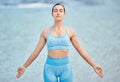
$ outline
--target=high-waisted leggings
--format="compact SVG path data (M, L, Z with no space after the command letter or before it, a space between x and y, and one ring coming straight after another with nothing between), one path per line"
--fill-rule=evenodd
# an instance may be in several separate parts
M73 82L73 77L71 63L70 65L68 56L63 58L52 58L48 56L47 55L47 59L46 62L44 66L44 82Z

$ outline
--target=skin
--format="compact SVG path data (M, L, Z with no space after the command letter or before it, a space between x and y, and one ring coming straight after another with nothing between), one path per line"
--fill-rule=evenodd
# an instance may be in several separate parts
M51 29L51 32L50 29L51 28L47 28L43 30L40 36L40 39L35 49L28 59L23 65L24 66L19 67L17 71L18 72L16 76L18 78L20 78L23 74L25 70L38 56L41 51L44 47L46 43L49 32L50 31L51 34L55 36L64 36L64 35L66 32L66 28L63 24L62 22L64 17L65 17L66 13L65 14L63 6L59 5L57 5L54 7L54 11L53 9L52 15L54 19L54 23ZM102 78L104 76L103 73L102 68L96 64L92 60L84 50L81 46L78 40L76 33L73 29L67 28L67 31L69 35L70 39L71 42L80 55L82 57L83 57L88 64L91 65L91 66L98 75L99 76ZM67 50L48 50L48 53L50 57L55 58L61 58L67 56L69 51Z

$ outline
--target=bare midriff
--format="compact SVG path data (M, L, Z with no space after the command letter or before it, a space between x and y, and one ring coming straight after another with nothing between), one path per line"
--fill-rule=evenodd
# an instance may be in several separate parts
M67 56L69 51L67 50L49 50L48 52L48 56L54 58L62 58Z

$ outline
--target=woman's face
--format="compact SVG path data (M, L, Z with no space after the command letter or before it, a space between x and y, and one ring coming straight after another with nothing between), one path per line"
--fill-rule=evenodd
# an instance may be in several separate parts
M56 5L53 10L52 15L55 21L62 21L63 17L64 19L65 13L63 6L59 5Z

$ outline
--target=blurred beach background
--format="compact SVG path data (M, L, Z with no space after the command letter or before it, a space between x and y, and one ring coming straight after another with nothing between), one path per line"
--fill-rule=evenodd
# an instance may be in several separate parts
M103 67L104 74L104 78L99 78L90 65L88 65L84 59L80 56L79 55L72 45L71 44L69 55L70 61L72 64L74 75L74 82L120 82L120 62L119 64L120 58L120 0L0 0L0 82L43 82L43 68L47 54L47 50L46 45L44 48L37 58L27 69L22 77L18 79L16 77L17 72L17 68L23 64L34 50L36 45L39 40L40 34L44 28L52 26L53 22L53 19L51 15L51 9L54 4L58 2L62 3L65 5L67 14L64 20L64 25L74 29L77 33L78 38L82 46L93 60L102 67Z

